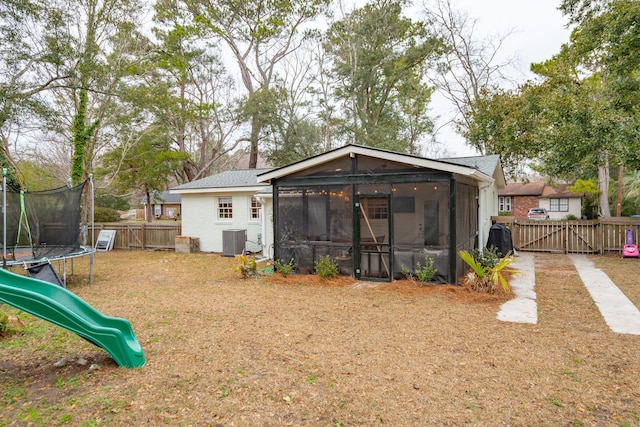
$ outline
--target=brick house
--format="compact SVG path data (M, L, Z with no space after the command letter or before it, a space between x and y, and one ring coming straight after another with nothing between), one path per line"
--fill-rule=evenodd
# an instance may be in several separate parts
M583 193L573 193L567 190L568 184L548 185L543 182L530 182L528 183L508 183L505 188L498 191L498 210L503 216L505 214L514 216L516 220L526 220L529 209L539 207L547 209L551 220L557 220L565 219L569 214L579 218L581 217Z
M181 211L181 194L172 194L168 191L164 191L161 193L152 193L152 213L155 219L160 219L164 220L171 219L176 220L180 219ZM145 196L142 201L142 203L145 207L144 211L146 216L146 207L147 201Z

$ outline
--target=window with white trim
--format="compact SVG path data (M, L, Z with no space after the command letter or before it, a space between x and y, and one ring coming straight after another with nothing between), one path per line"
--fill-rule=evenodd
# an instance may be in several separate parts
M154 216L158 217L162 215L162 205L160 204L154 204Z
M508 212L512 211L511 198L511 196L500 196L499 199L499 212Z
M551 198L550 201L550 211L555 212L568 212L569 208L569 199L567 198Z
M365 211L367 214L367 218L372 219L388 219L388 203L387 199L383 198L365 198L366 206L363 206Z
M232 197L219 197L218 200L218 219L224 220L233 218L233 206Z
M250 220L255 221L259 221L260 219L261 204L259 200L255 197L251 197L250 204Z

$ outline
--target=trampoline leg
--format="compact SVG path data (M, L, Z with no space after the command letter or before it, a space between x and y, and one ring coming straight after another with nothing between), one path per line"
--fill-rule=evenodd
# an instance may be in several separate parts
M92 272L93 270L94 252L91 252L90 257L90 264L89 268L90 274L90 285L92 284L93 280L93 276Z

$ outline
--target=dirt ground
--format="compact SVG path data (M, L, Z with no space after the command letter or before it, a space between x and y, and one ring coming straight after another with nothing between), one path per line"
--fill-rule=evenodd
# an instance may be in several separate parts
M25 328L13 324L0 340L0 383L4 392L0 402L0 425L65 425L82 426L127 425L228 426L429 426L433 425L526 426L640 426L640 336L614 334L605 323L567 256L535 254L536 286L539 320L537 325L498 322L496 315L504 299L474 294L455 286L417 286L409 281L389 284L356 283L350 279L323 281L311 276L271 277L243 280L233 271L234 259L208 254L115 251L96 253L93 284L88 284L88 260L76 260L68 288L107 315L128 318L145 352L147 364L139 369L118 368L107 353L73 334L3 305L0 310L19 317ZM638 307L640 303L640 261L600 255L591 257Z

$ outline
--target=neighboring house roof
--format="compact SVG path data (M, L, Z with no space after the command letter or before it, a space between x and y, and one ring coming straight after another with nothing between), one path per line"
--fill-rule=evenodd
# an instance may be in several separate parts
M527 183L508 183L506 187L498 192L498 196L531 196L545 198L582 198L584 194L582 193L576 193L568 191L566 188L573 184L558 184L554 186L547 185L543 182L531 182Z
M224 192L234 188L238 189L242 188L243 191L258 191L267 185L263 183L258 182L257 175L270 171L272 169L242 169L240 170L232 170L219 173L175 187L170 190L173 194L201 193L206 192Z
M498 191L498 196L541 196L545 187L545 182L530 182L528 183L508 183L504 189Z
M349 155L361 155L388 160L409 165L444 171L472 177L477 180L490 183L494 182L494 176L495 169L488 174L478 168L461 163L460 159L438 160L434 160L400 153L382 149L351 144L329 151L283 167L264 172L257 177L260 182L270 182L270 180L285 176ZM501 170L499 174L503 176Z
M181 204L181 194L171 194L168 190L161 193L155 192L151 196L154 204ZM146 195L142 200L142 205L147 203Z
M577 193L569 191L567 188L573 184L560 184L555 186L545 186L544 190L541 197L550 198L582 198L584 195L584 193Z

